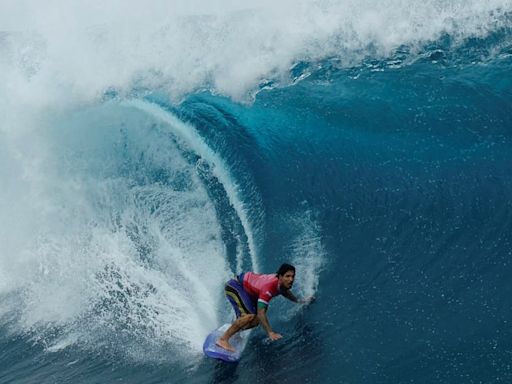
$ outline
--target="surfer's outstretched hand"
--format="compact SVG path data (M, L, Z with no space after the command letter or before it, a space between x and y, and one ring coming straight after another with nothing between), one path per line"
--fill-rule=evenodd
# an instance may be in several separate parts
M274 332L269 332L268 335L271 340L274 341L282 338L282 335L278 333Z

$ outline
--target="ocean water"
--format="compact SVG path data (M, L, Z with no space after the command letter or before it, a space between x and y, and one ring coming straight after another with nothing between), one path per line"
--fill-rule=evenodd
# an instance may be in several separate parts
M3 0L0 11L0 383L512 383L512 283L512 1L508 0L383 0L295 1L244 3L232 1L155 1L148 5L132 1L44 2ZM223 282L243 270L273 273L283 261L297 266L296 294L317 296L316 302L304 308L277 297L268 308L271 325L285 338L270 343L261 329L253 331L239 364L226 364L202 357L202 341L210 331L233 317L223 293Z

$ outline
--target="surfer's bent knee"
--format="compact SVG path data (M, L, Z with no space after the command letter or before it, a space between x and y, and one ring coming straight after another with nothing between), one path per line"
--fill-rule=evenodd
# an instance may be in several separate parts
M246 317L247 321L252 322L253 322L256 317L256 315L254 314L247 314Z
M250 329L258 326L260 322L256 315L248 315L251 316L251 320L246 323L242 328L244 330Z

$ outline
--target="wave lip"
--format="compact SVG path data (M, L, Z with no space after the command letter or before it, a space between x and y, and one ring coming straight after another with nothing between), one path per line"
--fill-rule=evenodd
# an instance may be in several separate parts
M17 16L9 29L3 31L0 40L0 75L5 83L6 99L24 100L28 103L68 102L71 95L78 101L98 98L106 89L116 89L121 95L129 95L133 90L161 89L176 100L199 89L207 89L240 101L249 101L264 84L291 84L290 69L299 62L313 63L336 57L346 66L353 66L368 58L386 58L402 45L418 52L426 44L448 34L457 45L469 38L482 38L502 28L510 28L511 0L469 1L442 1L432 0L413 4L404 0L370 1L344 0L274 4L264 3L245 8L221 1L215 9L205 9L203 14L193 13L185 2L166 6L160 4L141 9L137 3L132 3L127 14L120 14L109 5L63 7L58 23L33 25L26 25L26 20L52 20L52 10L36 5L25 10L13 3L13 12L3 13Z

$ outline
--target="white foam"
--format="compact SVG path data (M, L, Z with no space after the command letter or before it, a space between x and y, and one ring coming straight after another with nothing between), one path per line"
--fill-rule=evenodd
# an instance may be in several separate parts
M0 256L0 270L3 276L0 294L17 296L16 306L1 311L18 311L21 330L36 330L57 326L64 332L80 335L76 340L86 340L91 347L111 337L111 344L121 335L128 335L137 346L140 342L183 347L181 357L188 352L197 353L206 334L219 323L223 284L230 275L214 207L193 166L183 159L169 136L167 127L156 119L133 108L124 108L111 104L58 115L49 114L30 135L5 135L1 143L10 150L3 152L0 174L10 187L0 190L3 218L0 234L3 244ZM159 182L151 179L151 171L168 172ZM183 180L183 185L175 187L165 184L166 180ZM39 145L31 147L31 137Z
M321 273L326 264L326 253L321 235L321 228L314 218L314 213L307 209L303 212L294 214L284 215L282 219L286 224L286 228L293 228L295 236L291 238L287 248L287 253L291 253L290 263L296 267L296 278L293 290L296 296L300 298L315 296L319 285ZM289 320L303 307L294 305L289 311L283 313L279 316L284 320Z
M292 260L298 272L297 283L300 284L298 293L303 297L314 296L317 290L321 271L325 264L325 251L323 242L320 234L322 230L314 219L311 211L307 211L301 214L300 220L298 217L292 218L290 224L296 231L296 236L292 241L290 245L290 252L294 255Z
M433 0L417 1L395 0L372 0L262 1L246 3L231 1L154 1L149 4L131 1L47 2L4 0L0 10L0 76L3 86L2 96L26 103L54 104L71 100L88 100L99 97L109 86L128 93L133 87L158 88L177 98L198 88L208 88L238 100L247 100L260 83L269 78L287 83L289 67L299 60L315 61L334 56L343 59L348 65L367 55L385 56L400 45L414 46L425 41L436 39L443 33L449 33L456 39L485 35L505 22L504 14L512 10L512 0Z

